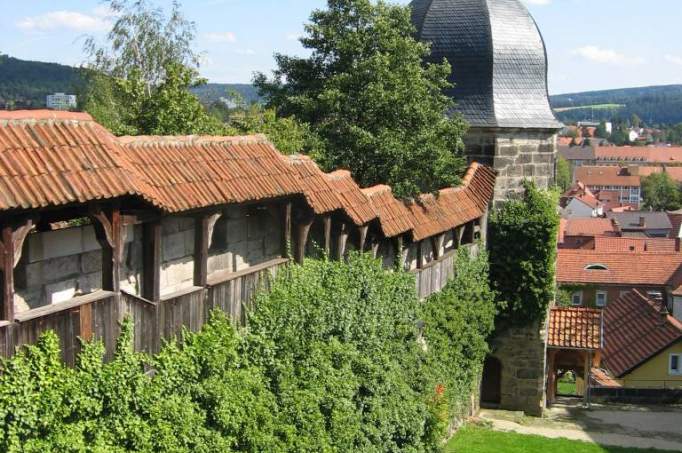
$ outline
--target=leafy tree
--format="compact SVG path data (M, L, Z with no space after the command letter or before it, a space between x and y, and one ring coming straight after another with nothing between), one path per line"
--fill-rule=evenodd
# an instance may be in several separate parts
M597 128L595 132L595 136L598 138L608 139L610 135L607 130L606 123L602 121Z
M682 208L682 199L679 185L672 179L668 173L654 173L642 180L642 188L644 203L647 208L657 211L670 210L676 210Z
M423 63L429 53L429 45L414 40L409 7L365 0L328 0L327 9L314 11L301 42L312 54L307 58L276 55L277 68L272 79L258 73L254 82L269 105L284 117L294 116L311 127L322 140L322 149L317 160L327 168L344 167L351 169L357 181L364 186L380 183L391 184L398 195L407 196L456 184L464 167L462 136L467 128L459 115L446 116L453 103L442 91L450 85L447 80L452 68L446 61L441 64Z
M614 144L618 146L622 146L630 143L629 139L629 135L620 126L611 134L610 141Z
M570 164L563 156L558 156L556 164L556 184L559 189L564 192L570 188L572 181L571 171Z
M108 46L99 47L95 39L91 37L86 41L85 50L90 59L84 109L92 114L96 119L116 133L137 134L217 134L223 133L223 126L207 113L197 98L188 90L206 82L198 77L198 56L191 47L195 34L195 25L183 18L178 1L174 1L168 18L161 9L144 0L109 0L107 4L113 12L116 19L108 36Z
M493 289L497 291L501 325L509 324L526 325L531 321L540 319L545 315L548 305L554 298L554 282L557 239L559 223L556 198L552 193L538 190L532 182L526 181L523 199L509 201L491 216L489 242L490 246L491 280Z

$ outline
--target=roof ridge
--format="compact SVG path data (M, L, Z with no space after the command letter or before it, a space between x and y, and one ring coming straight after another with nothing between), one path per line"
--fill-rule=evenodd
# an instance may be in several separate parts
M34 123L44 121L82 121L95 122L92 116L85 112L80 112L53 110L41 109L39 110L26 110L0 111L0 124L7 122L25 122Z
M264 134L252 134L254 135L230 136L192 135L177 136L167 135L157 135L121 136L116 139L122 146L134 146L150 144L162 144L197 145L215 143L225 143L233 145L266 144L272 144Z

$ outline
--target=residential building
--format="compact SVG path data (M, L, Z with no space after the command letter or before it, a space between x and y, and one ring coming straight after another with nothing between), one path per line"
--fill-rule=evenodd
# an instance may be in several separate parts
M55 93L47 96L46 101L46 105L48 109L59 110L71 110L77 108L77 96L63 93Z
M604 369L613 378L610 385L638 389L654 388L661 389L682 388L682 322L670 315L667 306L659 300L653 299L640 290L634 290L625 294L607 306L604 312L604 344L600 368Z
M578 181L567 191L563 194L560 200L560 205L562 209L562 217L567 218L580 218L599 217L604 215L603 204L582 182Z
M573 177L575 181L580 181L593 193L604 191L614 192L618 193L618 202L624 204L631 204L639 208L641 201L641 176L634 174L628 167L604 166L583 166L575 169Z
M572 142L571 139L565 144L561 144L557 147L559 155L565 159L570 163L572 169L583 166L591 166L596 164L595 152L593 146L570 146Z
M624 237L670 238L673 231L673 227L669 215L665 212L633 211L625 212L611 212L607 213L607 218L613 222Z
M618 166L634 164L634 165L647 166L669 165L668 166L682 165L682 147L676 146L667 146L663 147L649 146L622 146L618 147L612 146L597 146L593 149L597 165L614 165Z
M567 219L562 219L560 226L560 235L559 248L593 248L595 237L602 237L606 236L613 237L617 237L621 234L611 220L604 218L571 218Z

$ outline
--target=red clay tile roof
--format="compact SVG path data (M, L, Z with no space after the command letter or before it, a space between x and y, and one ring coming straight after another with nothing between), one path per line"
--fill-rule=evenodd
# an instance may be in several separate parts
M595 237L594 242L594 250L600 252L638 252L661 253L674 253L677 249L677 241L673 239L657 238L641 238L619 237L605 237Z
M372 208L368 198L353 179L350 172L346 170L338 170L326 175L328 181L334 189L344 211L356 225L364 225L377 218L377 214Z
M586 186L591 187L615 186L634 187L638 187L642 184L640 176L628 174L627 168L622 168L615 166L583 166L575 169L575 173L574 177L578 180L582 181Z
M41 111L0 112L0 211L19 208L32 209L127 196L136 196L167 212L178 212L212 206L298 195L303 195L316 214L341 209L359 226L381 216L380 222L386 235L394 235L413 230L413 237L418 240L457 227L483 215L493 195L496 175L492 169L475 163L470 166L460 187L441 190L437 196L430 194L419 197L420 203L403 204L384 191L372 203L367 193L374 195L373 188L364 193L345 171L324 175L313 161L305 157L284 158L263 136L241 137L115 137L85 113Z
M557 265L557 281L562 284L573 283L584 283L630 285L645 285L664 286L669 284L682 264L682 253L646 253L624 252L620 253L608 252L600 252L592 250L559 249ZM593 265L604 265L608 270L587 270L586 268Z
M597 309L566 307L568 308L551 308L548 327L548 347L571 349L591 349L596 350L601 349L602 337L602 311Z
M307 202L313 209L316 214L321 214L330 212L342 208L341 202L325 174L310 157L302 155L295 155L291 156L282 156L292 164L294 170L297 174Z
M682 147L635 147L624 146L620 147L595 147L595 157L599 160L612 162L625 161L631 162L636 161L644 163L648 162L655 163L682 163Z
M570 187L561 197L561 203L562 207L565 207L571 199L576 198L595 210L600 204L600 201L589 188L588 189L582 181L578 181Z
M153 187L164 206L169 212L176 212L209 206L273 198L302 193L293 167L283 160L273 146L263 136L243 137L158 137L138 136L118 138L126 156L135 169L148 184Z
M603 369L599 368L592 368L591 373L592 378L593 382L593 386L602 387L614 388L618 388L622 387L622 383L612 377L609 372Z
M372 208L378 214L379 224L385 237L394 237L412 230L414 227L410 213L403 203L394 197L392 193L392 189L386 185L379 185L368 188L362 189L363 193L369 198Z
M682 324L667 313L662 302L651 300L636 289L608 305L604 310L604 349L603 358L605 367L617 377L622 377L652 357L676 342L682 340Z
M144 185L137 181L124 166L114 137L87 114L81 113L41 111L0 112L0 210L39 208L113 198L142 193Z
M613 236L617 234L617 230L610 219L602 218L570 218L572 219L567 219L564 234L566 236L602 236L609 235Z

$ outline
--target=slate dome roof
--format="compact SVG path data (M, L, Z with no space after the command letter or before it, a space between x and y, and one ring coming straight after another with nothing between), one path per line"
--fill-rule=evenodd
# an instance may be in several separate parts
M412 20L417 29L417 38L432 44L431 61L440 62L445 58L452 64L453 72L449 80L457 85L446 93L457 101L456 111L460 111L473 127L544 128L561 128L550 107L547 89L547 59L544 42L536 23L524 5L517 0L413 0L411 4L412 10Z

